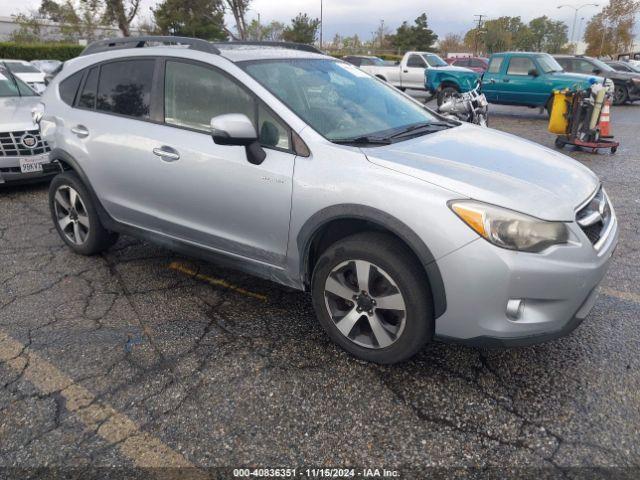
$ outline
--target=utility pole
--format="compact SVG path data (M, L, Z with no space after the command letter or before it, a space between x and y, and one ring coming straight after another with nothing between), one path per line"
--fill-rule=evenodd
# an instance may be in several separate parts
M474 56L477 57L478 55L478 39L483 23L483 18L487 16L483 14L477 14L479 15L474 15L474 21L477 21L477 25L475 34L474 45Z
M323 0L320 0L320 50L322 50L323 46Z

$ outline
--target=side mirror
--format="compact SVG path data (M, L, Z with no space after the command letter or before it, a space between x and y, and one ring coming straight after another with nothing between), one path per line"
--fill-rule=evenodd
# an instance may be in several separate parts
M253 164L258 165L262 163L266 157L266 153L260 145L255 127L249 118L243 114L227 114L217 116L212 118L210 123L211 129L211 134L214 142L219 145L224 145L245 146L248 161Z
M601 69L596 67L596 68L593 69L593 73L597 75L601 74L602 72L602 70Z
M528 75L531 76L535 77L539 76L539 73L537 69L534 68L528 71Z

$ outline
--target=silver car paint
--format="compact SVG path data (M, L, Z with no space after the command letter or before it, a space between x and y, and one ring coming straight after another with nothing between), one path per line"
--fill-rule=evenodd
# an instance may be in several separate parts
M159 47L94 54L67 62L43 97L47 109L40 127L46 139L75 158L83 166L106 210L118 220L273 269L274 280L304 289L302 233L317 212L346 205L361 206L394 218L426 243L443 276L447 297L447 310L436 322L436 334L464 339L484 335L509 337L554 329L571 318L602 278L617 239L617 229L606 246L597 253L575 223L575 208L591 195L599 183L596 176L576 162L549 149L492 130L463 126L384 147L361 149L328 142L225 56L235 61L262 58L326 58L319 55L278 49L239 49L212 55L192 50ZM249 165L241 147L216 146L207 134L71 108L59 100L57 84L75 71L103 60L152 55L187 58L218 66L247 86L297 132L311 150L311 157L298 157L269 150L267 160L260 166ZM472 197L546 219L567 221L573 231L571 244L551 248L541 254L529 254L499 249L480 238L448 209L447 200ZM513 294L529 299L529 306L540 300L531 321L513 322L504 317L505 304ZM167 145L180 151L181 159L168 164L152 153L153 149ZM69 130L79 125L87 127L90 135L81 139ZM564 285L555 292L546 285ZM562 280L549 282L557 274Z

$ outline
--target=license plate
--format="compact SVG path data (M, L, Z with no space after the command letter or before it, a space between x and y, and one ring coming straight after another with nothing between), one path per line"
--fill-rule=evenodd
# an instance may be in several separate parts
M38 156L40 157L26 158L21 158L19 161L20 165L21 173L28 173L43 172L43 164L49 163L49 159L48 156Z

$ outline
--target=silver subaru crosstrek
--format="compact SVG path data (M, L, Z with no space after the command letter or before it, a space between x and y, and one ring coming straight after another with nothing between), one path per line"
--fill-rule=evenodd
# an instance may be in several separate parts
M359 358L382 363L398 362L413 355L427 342L438 339L480 345L525 345L565 335L581 322L591 310L618 239L616 215L599 180L590 170L562 154L511 135L445 119L404 94L347 63L321 54L311 47L292 44L212 43L194 39L146 37L104 41L89 46L82 56L66 63L42 97L41 130L62 170L50 187L51 214L61 238L77 253L89 255L104 251L116 241L118 233L137 235L183 253L223 263L294 288L310 291L319 322L336 343Z

